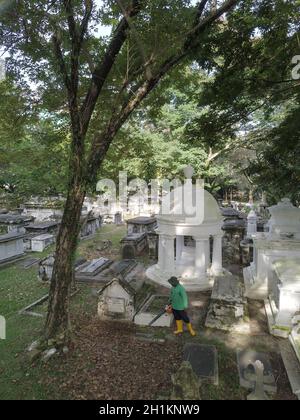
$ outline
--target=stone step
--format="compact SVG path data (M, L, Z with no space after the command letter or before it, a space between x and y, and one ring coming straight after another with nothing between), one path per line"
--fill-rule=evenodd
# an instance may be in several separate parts
M300 401L300 364L295 353L293 348L289 340L281 340L279 344L280 351L289 379L293 393L297 396Z

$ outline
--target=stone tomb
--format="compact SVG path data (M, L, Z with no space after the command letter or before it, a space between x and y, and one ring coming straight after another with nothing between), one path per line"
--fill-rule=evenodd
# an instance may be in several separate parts
M221 211L214 197L200 186L192 183L193 168L186 168L185 174L187 178L184 186L175 188L162 199L162 213L157 217L159 241L158 263L148 268L147 277L154 282L167 288L171 288L167 281L172 276L177 276L187 291L203 291L212 289L215 277L224 275L225 271L222 262L222 240L223 234L222 227L223 223ZM194 203L194 208L186 208L185 204ZM212 241L213 249L211 256L210 245ZM189 245L188 238L194 239ZM163 212L164 207L168 212Z
M287 338L291 332L293 325L292 321L296 313L300 311L300 258L298 259L288 259L278 260L273 263L273 277L270 276L269 287L269 294L268 299L265 300L265 307L268 319L270 333L276 336Z
M220 385L219 384L218 361L218 355L216 347L208 345L197 344L191 343L187 343L184 348L184 360L190 363L192 367L194 372L200 380L204 380L216 386Z
M259 353L255 351L251 350L237 350L237 359L238 367L240 382L240 386L246 389L251 390L255 390L256 379L256 375L253 366L257 360L264 364L264 379L263 379L265 391L273 394L277 394L277 387L271 364L269 359L267 355L263 353Z
M34 237L31 241L31 247L33 252L42 252L47 248L52 245L55 241L55 239L54 235L50 234L45 234L38 236Z
M134 314L135 296L136 292L127 282L119 279L114 279L106 285L103 289L99 291L98 311L98 315L100 319L107 320L117 320L132 321Z
M17 214L13 214L7 213L9 214L0 214L0 234L4 234L8 233L13 232L25 233L24 228L33 222L34 218L30 216L26 216Z
M39 262L39 269L38 276L41 281L50 281L52 277L54 262L55 262L55 258L54 254L53 254L43 259ZM81 259L76 260L75 265L75 272L78 266L79 267L86 263L85 259L79 258Z
M134 320L135 324L143 326L148 326L151 321L166 307L169 301L168 296L162 295L154 295L149 297L146 301L142 307L135 316ZM174 319L172 315L166 313L160 317L152 326L155 327L171 327Z
M25 227L27 235L26 234L25 243L25 248L28 250L32 250L32 240L37 237L43 235L54 235L56 238L60 224L60 222L48 221L50 222L32 223Z
M92 260L85 263L76 268L76 281L83 282L97 281L98 275L99 275L105 270L109 268L113 262L113 261L110 260L106 258L100 257L102 258Z
M252 236L253 240L253 261L250 266L244 269L244 278L246 290L246 297L259 300L268 299L270 291L273 289L272 280L273 282L273 263L278 260L300 258L300 209L293 206L289 199L283 199L278 205L269 208L271 218L268 224L269 233L258 233Z
M88 238L95 235L97 231L101 226L101 218L92 215L90 216L89 216L87 220L83 221L84 220L81 220L82 224L82 227L80 235L82 240L83 239Z
M250 325L247 319L247 303L244 297L244 291L243 286L240 282L239 278L235 276L228 276L221 278L216 278L212 293L211 300L206 320L205 326L208 328L216 329L244 334L250 334Z
M24 242L23 242L25 235L17 232L11 232L0 236L0 264L8 262L14 260L23 256L24 254Z
M133 259L142 254L143 252L147 247L147 234L145 233L132 233L121 240L122 250L122 257L125 259Z
M152 217L136 217L138 218L129 219L127 222L127 231L128 235L141 233L145 233L150 232L155 230L157 226L157 222L156 218Z

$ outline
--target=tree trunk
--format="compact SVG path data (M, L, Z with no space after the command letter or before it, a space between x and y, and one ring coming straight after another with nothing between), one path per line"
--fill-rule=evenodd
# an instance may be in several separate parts
M45 328L45 337L47 340L59 337L63 344L66 344L70 338L69 298L72 281L74 277L74 261L80 230L80 220L83 203L85 196L85 192L83 186L79 184L70 188L66 203L63 217L56 244L56 254L51 283L48 313Z

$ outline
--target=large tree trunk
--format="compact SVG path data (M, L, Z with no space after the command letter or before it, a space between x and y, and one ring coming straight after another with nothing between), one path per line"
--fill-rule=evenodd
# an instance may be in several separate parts
M82 185L75 185L69 190L62 221L56 244L56 255L52 278L51 282L48 312L45 328L45 337L47 340L59 337L63 344L66 344L70 338L69 300L69 298L73 276L75 254L77 246L80 229L80 220L83 203L85 196L85 192Z

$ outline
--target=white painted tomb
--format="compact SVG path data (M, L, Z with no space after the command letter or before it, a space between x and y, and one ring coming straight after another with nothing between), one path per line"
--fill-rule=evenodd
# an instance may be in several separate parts
M158 263L147 270L147 277L154 282L162 286L170 288L168 280L172 275L179 278L181 284L189 291L211 290L213 286L214 277L222 275L224 271L222 264L222 238L224 234L222 230L223 220L219 205L212 195L199 186L192 184L192 168L188 168L185 172L187 179L185 185L176 188L163 198L161 215L157 216L159 242ZM169 214L164 214L164 210L169 206L170 210ZM211 238L213 242L212 259L210 245ZM191 209L187 203L192 202L195 208Z
M270 333L278 337L288 338L293 326L293 320L296 313L300 311L300 258L298 259L288 259L278 260L273 263L273 275L270 280L269 285L269 294L268 299L265 300L265 306L268 318Z
M0 236L0 264L11 261L24 255L24 244L23 240L25 236L24 234L16 232L11 232L7 234Z
M251 236L253 240L253 261L250 266L244 269L244 277L246 293L246 297L254 299L267 299L269 295L270 286L273 276L273 263L279 260L291 258L300 258L300 209L293 206L289 199L284 199L277 205L269 208L271 218L268 224L269 232L257 233Z
M98 315L100 319L107 320L115 320L132 321L134 314L134 303L136 291L126 282L119 279L114 279L109 283L99 292L98 311Z
M37 236L31 239L31 248L33 252L42 252L48 247L54 243L55 239L54 235L50 234L42 234L44 235Z

